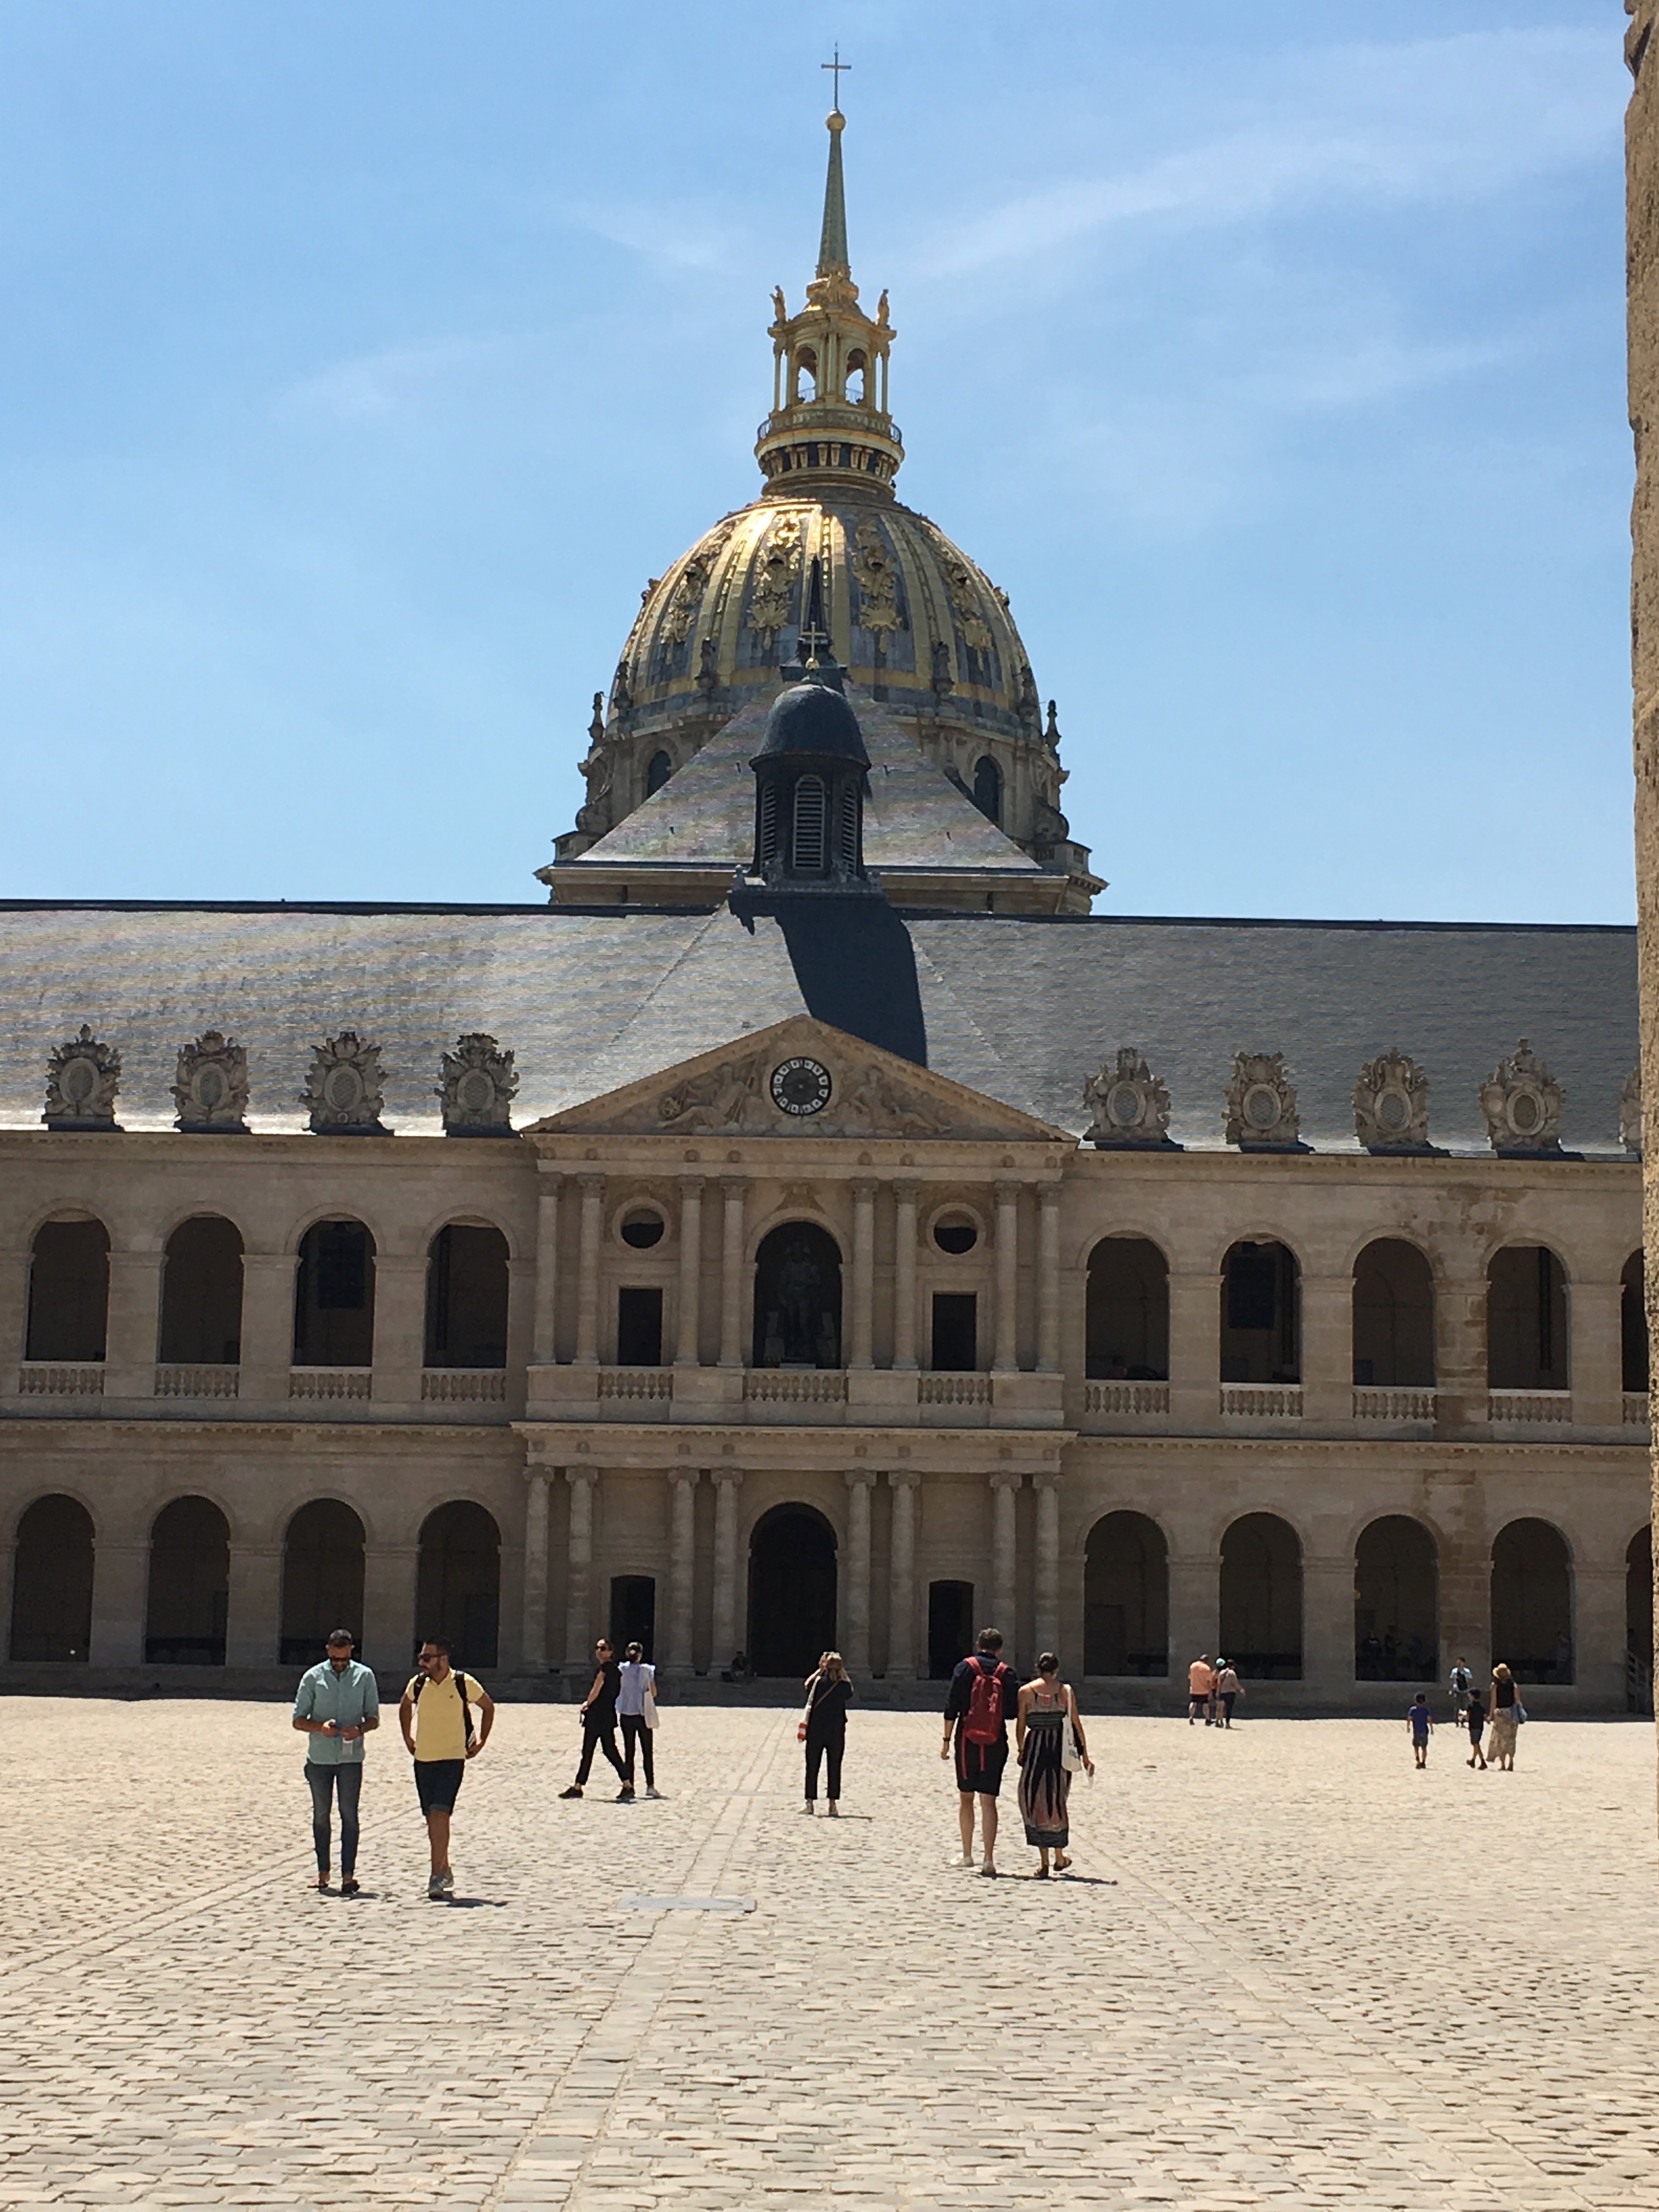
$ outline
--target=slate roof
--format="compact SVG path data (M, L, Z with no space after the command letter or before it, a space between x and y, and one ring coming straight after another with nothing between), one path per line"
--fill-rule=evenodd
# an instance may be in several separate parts
M1429 1072L1431 1137L1451 1151L1487 1156L1477 1086L1524 1034L1566 1089L1564 1144L1590 1155L1617 1156L1617 1097L1638 1054L1634 931L1608 928L897 914L878 900L802 901L799 915L745 924L732 915L527 908L0 904L0 1126L39 1127L47 1052L86 1022L121 1051L123 1126L169 1127L177 1048L212 1025L248 1046L255 1129L301 1130L300 1092L313 1042L351 1026L380 1041L389 1073L386 1121L404 1133L435 1133L438 1054L463 1030L486 1030L515 1050L522 1080L514 1116L520 1127L804 1010L1037 1117L1081 1132L1083 1082L1121 1043L1140 1047L1172 1094L1172 1134L1188 1146L1219 1146L1222 1095L1236 1049L1285 1051L1298 1090L1304 1139L1320 1149L1353 1149L1351 1092L1361 1062L1396 1044Z
M578 860L559 865L561 880L578 876L583 867L712 867L727 874L737 863L749 864L754 847L754 780L747 766L762 744L771 696L741 710L659 789ZM849 684L845 693L857 715L871 763L864 826L865 859L871 868L986 870L1032 875L1044 872L925 757L890 713Z

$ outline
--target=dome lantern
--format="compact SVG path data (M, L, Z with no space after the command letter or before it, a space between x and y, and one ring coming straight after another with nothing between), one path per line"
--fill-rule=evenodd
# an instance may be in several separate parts
M750 764L757 782L753 872L769 889L863 890L872 888L863 854L863 799L870 763L856 714L842 690L843 672L836 663L813 658L800 672L804 678L782 690L768 714L763 740Z

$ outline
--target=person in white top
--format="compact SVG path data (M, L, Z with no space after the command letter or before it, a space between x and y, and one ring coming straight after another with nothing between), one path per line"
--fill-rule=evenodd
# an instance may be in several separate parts
M653 1732L656 1723L656 1678L654 1666L644 1659L642 1644L636 1641L628 1644L620 1675L617 1709L621 1725L624 1759L623 1790L627 1799L634 1797L635 1747L640 1750L647 1799L658 1799L660 1794L654 1786Z

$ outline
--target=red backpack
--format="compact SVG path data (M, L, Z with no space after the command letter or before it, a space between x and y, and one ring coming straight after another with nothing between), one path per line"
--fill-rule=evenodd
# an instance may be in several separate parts
M977 1657L973 1661L974 1673L969 1703L962 1729L965 1740L980 1745L991 1745L1002 1740L1005 1719L1002 1662Z

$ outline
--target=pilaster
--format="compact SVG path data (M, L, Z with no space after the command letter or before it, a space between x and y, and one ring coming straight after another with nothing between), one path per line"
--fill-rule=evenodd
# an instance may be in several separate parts
M419 1547L415 1544L392 1545L370 1541L365 1549L364 1617L362 1630L363 1659L378 1672L397 1677L397 1695L412 1672L415 1638L419 1631L416 1620Z
M424 1347L427 1261L425 1255L376 1255L374 1267L373 1397L375 1401L411 1406L419 1403Z
M546 1668L548 1619L550 1484L546 1468L533 1465L526 1470L523 1600L520 1657L521 1671L527 1674L541 1674Z
M279 1613L283 1549L282 1545L240 1543L233 1537L229 1550L226 1664L231 1668L264 1668L276 1665L279 1656ZM362 1635L362 1624L349 1623L356 1634Z
M597 1365L599 1358L599 1268L605 1180L602 1174L585 1173L577 1176L580 1194L576 1363L586 1366Z
M1219 1420L1220 1317L1221 1281L1215 1273L1171 1270L1169 1277L1170 1322L1170 1433L1196 1435L1216 1433Z
M705 1180L698 1176L686 1176L680 1179L679 1258L675 1363L679 1367L695 1367L700 1364L702 1256L702 1196Z
M867 1679L871 1664L871 1494L877 1475L863 1468L846 1471L844 1477L849 1493L843 1656L849 1672L860 1680Z
M996 1222L994 1346L994 1369L1000 1373L1018 1370L1018 1206L1020 1186L1017 1182L1000 1181L995 1184Z
M118 1540L100 1538L96 1543L93 1588L90 1662L94 1667L138 1667L143 1661L143 1633L149 1548L148 1539Z
M866 1370L872 1365L873 1317L874 1218L875 1182L870 1178L859 1178L853 1181L854 1218L852 1283L852 1320L848 1367Z
M715 1671L727 1665L738 1645L737 1573L737 1493L744 1478L740 1471L721 1468L711 1471L715 1493L714 1557L712 1616L713 1646L711 1665Z
M244 1253L239 1393L242 1403L286 1402L292 1365L296 1261L293 1253Z
M915 1560L917 1490L921 1478L912 1470L889 1471L887 1480L892 1493L887 1661L886 1675L890 1682L908 1683L916 1679L916 1593Z
M593 1468L567 1468L564 1474L570 1490L568 1549L564 1664L572 1675L585 1674L590 1658L592 1638L592 1576L594 1493L598 1473Z
M916 1368L916 1282L918 1182L908 1180L895 1183L895 1265L894 1271L893 1366L900 1370Z
M153 1250L112 1249L109 1255L109 1287L104 1385L105 1398L154 1398L163 1256L159 1248Z
M747 1185L742 1178L726 1178L721 1182L722 1202L721 1291L720 1364L727 1369L744 1365L744 1312L746 1270L744 1262L744 1234Z

